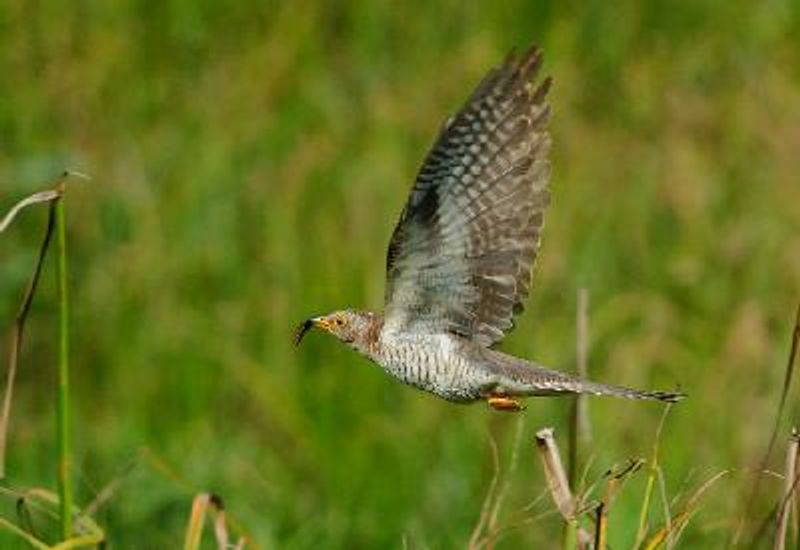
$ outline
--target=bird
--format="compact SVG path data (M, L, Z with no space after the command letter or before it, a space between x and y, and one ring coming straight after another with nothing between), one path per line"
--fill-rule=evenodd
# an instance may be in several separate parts
M548 127L551 111L548 96L553 78L537 79L542 62L541 49L534 45L519 55L512 50L503 63L487 72L459 111L444 123L416 178L406 204L393 231L386 256L386 282L383 313L346 309L308 318L298 325L293 339L297 347L312 327L327 331L402 382L452 402L465 403L484 401L495 410L514 412L524 410L524 397L582 394L674 402L684 397L680 392L645 391L591 381L501 352L494 348L514 326L514 318L522 312L531 287L532 272L540 247L545 212L550 202L550 136Z

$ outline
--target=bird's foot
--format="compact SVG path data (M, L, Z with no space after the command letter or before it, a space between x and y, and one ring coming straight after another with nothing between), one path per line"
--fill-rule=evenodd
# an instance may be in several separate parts
M506 395L499 395L495 394L493 395L488 395L486 399L489 406L498 411L511 412L520 412L526 408L520 401Z

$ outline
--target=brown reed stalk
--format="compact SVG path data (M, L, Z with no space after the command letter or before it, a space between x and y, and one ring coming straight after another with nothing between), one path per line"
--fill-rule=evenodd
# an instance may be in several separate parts
M577 503L571 492L559 450L554 437L554 432L552 428L543 428L536 432L535 441L542 463L549 492L566 525L563 543L564 548L587 548L592 538L585 530L578 525L577 518L578 508Z
M800 473L798 470L798 452L800 449L800 433L798 433L797 428L793 428L787 448L785 464L784 492L776 514L776 534L773 548L776 550L785 550L790 513L792 509L792 503L796 501L794 497L798 489L798 482L800 482Z
M576 490L576 478L579 467L581 445L588 445L591 441L591 435L588 411L588 396L578 393L573 399L570 421L569 441L568 480L572 489ZM587 288L579 288L577 294L576 317L576 371L579 377L588 379L588 357L589 341L588 330L589 322L588 318L589 296Z
M245 538L240 538L234 546L230 544L223 502L217 495L206 493L200 493L193 499L192 508L185 538L184 550L199 550L206 519L210 512L213 516L213 527L216 545L219 550L227 550L231 548L235 550L243 549L245 545Z
M785 370L781 394L769 442L758 469L761 473L766 470L772 455L780 427L787 398L794 374L796 357L800 348L800 302L796 311L789 354ZM752 518L760 487L762 476L758 475L754 479L751 491L745 502L744 513L733 535L732 545L737 545L744 532L745 528ZM750 542L750 546L756 546L760 537L764 535L765 529L758 529Z

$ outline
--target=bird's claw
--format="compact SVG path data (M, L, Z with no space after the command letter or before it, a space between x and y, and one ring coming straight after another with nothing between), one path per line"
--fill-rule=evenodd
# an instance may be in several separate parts
M487 398L487 404L496 410L507 412L519 412L525 410L526 407L518 400L505 395L489 395Z

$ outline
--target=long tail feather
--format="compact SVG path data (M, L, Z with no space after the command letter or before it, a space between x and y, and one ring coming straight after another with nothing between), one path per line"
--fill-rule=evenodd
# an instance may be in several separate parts
M483 350L484 366L497 375L499 388L512 395L541 396L567 394L583 394L602 395L629 399L652 400L674 403L687 396L683 392L652 391L640 390L585 380L562 372L546 368L527 361L492 350Z

